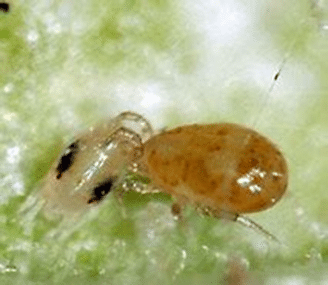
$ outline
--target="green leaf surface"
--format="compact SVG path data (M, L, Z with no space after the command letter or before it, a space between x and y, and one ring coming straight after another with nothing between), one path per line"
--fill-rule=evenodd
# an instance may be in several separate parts
M118 0L84 1L41 0L9 1L9 12L0 11L0 217L0 284L284 284L326 284L328 276L328 199L326 170L328 166L328 1L293 0L285 1L258 0L246 1ZM281 240L281 244L270 241L261 235L235 223L201 216L189 205L184 212L182 221L175 220L171 213L172 198L164 194L144 195L131 192L123 196L122 203L112 194L103 203L80 216L50 221L44 214L39 193L43 179L65 144L78 132L102 120L113 117L126 109L143 114L159 130L193 122L214 122L229 121L248 125L273 139L281 148L289 163L290 181L287 195L271 209L249 216Z

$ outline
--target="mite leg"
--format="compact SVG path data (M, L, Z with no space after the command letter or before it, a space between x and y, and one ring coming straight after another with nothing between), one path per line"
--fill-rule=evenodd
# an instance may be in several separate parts
M138 159L142 156L143 152L143 144L141 139L139 135L133 131L129 129L124 127L121 127L118 129L112 134L110 136L106 141L104 145L105 148L110 146L114 143L116 147L125 149L127 152L129 157L123 158L122 156L122 159L128 159L130 163Z
M135 161L139 159L143 154L143 145L140 136L132 130L122 127L120 127L108 138L104 144L103 148L121 149L122 153L120 156L121 157L122 165L121 173L119 173L119 181L117 181L117 185L122 185L116 189L115 194L120 204L122 204L122 198L125 191L129 188L128 179L129 172L132 173L137 172L138 168L138 165ZM124 164L126 167L125 169Z
M120 206L121 213L124 219L128 218L127 217L126 209L123 200L123 195L125 191L124 186L124 184L113 192L114 197L118 202Z
M175 201L176 200L172 205L171 210L171 212L175 219L180 221L184 221L183 216L183 211L188 202L188 201L185 197L181 196L177 196L179 197L175 197Z
M181 205L178 203L173 203L171 208L171 212L175 219L180 220L182 219L182 210L183 210Z
M140 137L141 137L143 142L147 141L150 137L152 137L154 132L153 131L152 127L148 120L146 119L142 116L136 113L130 111L126 111L118 115L115 119L119 125L129 129L137 127L138 131L136 131L136 133L140 133ZM133 125L133 123L137 123L137 126Z
M244 216L238 214L232 213L222 210L214 210L208 207L199 207L200 211L204 214L210 216L218 218L223 219L234 221L246 227L254 230L260 233L270 240L273 240L279 243L281 243L275 236L268 231L263 228L263 227L252 220Z
M281 243L275 236L268 231L263 228L263 227L252 220L244 216L238 215L236 215L235 221L247 227L259 232L268 238L268 239L273 240L276 242Z

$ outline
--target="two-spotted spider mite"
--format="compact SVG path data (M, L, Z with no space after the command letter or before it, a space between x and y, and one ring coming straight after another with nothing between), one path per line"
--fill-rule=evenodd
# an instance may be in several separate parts
M135 172L136 162L141 157L144 142L154 134L151 125L140 115L130 112L125 112L110 120L95 127L92 127L83 133L76 137L74 141L66 148L51 168L43 182L42 189L42 193L45 198L46 206L46 210L53 212L60 212L73 213L82 211L90 205L100 201L112 190L117 186L122 183L127 172Z
M287 163L279 149L270 140L253 130L241 125L227 123L186 125L154 135L150 123L138 113L124 112L108 122L90 129L76 138L64 151L52 168L46 178L43 193L49 207L71 212L83 209L99 201L115 187L120 185L122 189L132 189L146 193L158 191L170 194L178 201L171 209L178 215L180 208L188 202L205 214L238 222L246 226L260 231L270 238L276 238L260 226L241 214L261 211L273 206L282 196L286 190L288 178ZM126 179L132 172L151 179L149 184L131 183Z

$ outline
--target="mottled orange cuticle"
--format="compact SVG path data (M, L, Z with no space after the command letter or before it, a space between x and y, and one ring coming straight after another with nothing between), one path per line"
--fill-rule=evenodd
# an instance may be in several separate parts
M262 135L244 126L228 123L197 125L186 125L157 135L149 139L144 145L144 155L142 161L146 166L153 183L157 185L166 192L177 197L181 196L188 199L193 203L240 214L261 211L274 205L282 196L286 189L288 177L286 161L274 144Z

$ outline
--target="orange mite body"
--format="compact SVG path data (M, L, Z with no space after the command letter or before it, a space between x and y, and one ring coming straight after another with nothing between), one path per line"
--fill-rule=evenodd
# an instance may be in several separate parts
M228 123L221 124L193 125L187 125L170 130L154 136L145 142L142 161L154 185L159 186L162 190L176 197L182 201L187 201L200 206L236 214L255 212L266 209L274 205L282 196L286 190L288 178L287 164L281 153L273 143L258 133L244 126Z

